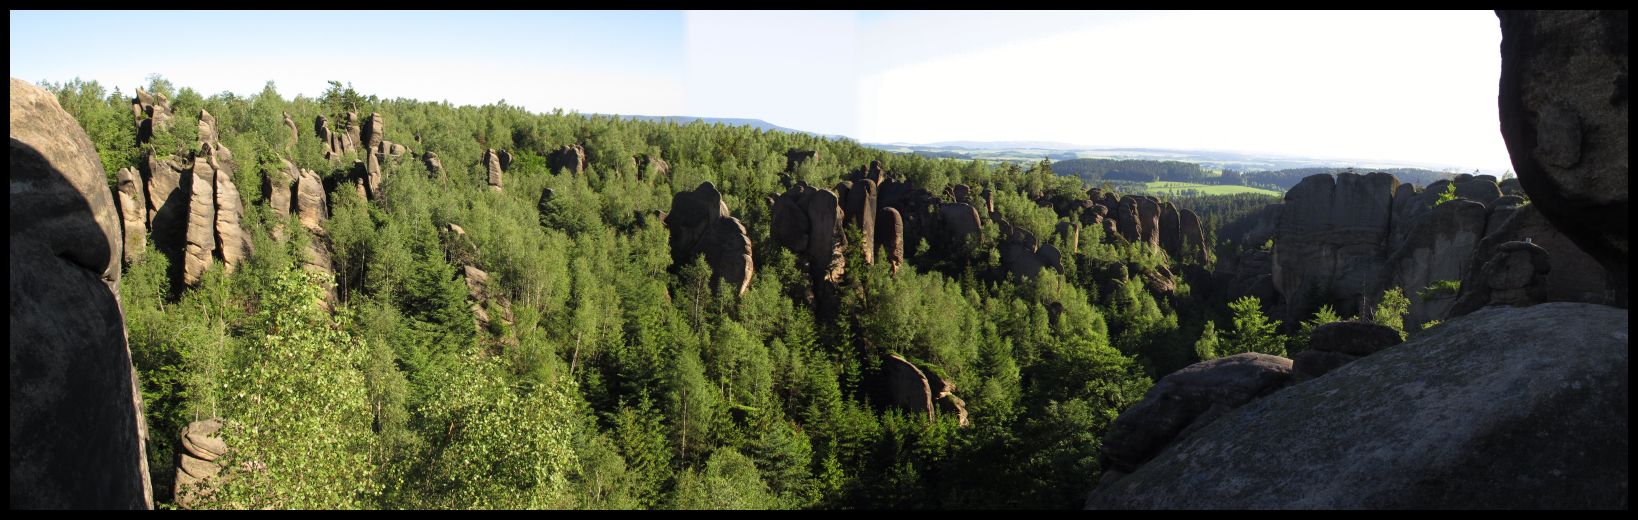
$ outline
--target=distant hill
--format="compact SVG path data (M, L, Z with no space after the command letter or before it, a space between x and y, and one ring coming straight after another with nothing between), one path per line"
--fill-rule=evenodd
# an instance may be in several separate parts
M698 121L708 124L722 124L732 126L747 126L766 131L777 131L811 135L835 139L849 139L845 136L832 134L823 134L784 127L758 119L738 118L724 118L685 116L657 116L635 115L619 115L621 119L638 121L667 123L672 122L683 125ZM594 114L606 117L617 117L613 115L602 114Z

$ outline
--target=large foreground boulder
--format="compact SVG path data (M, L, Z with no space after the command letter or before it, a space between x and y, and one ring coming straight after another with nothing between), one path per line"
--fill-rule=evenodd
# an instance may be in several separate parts
M1164 377L1147 392L1143 399L1120 415L1112 425L1103 443L1102 452L1106 469L1129 472L1143 465L1170 444L1185 438L1232 410L1285 387L1291 383L1291 359L1259 353L1243 353L1190 365Z
M1313 381L1296 385L1237 409L1161 453L1136 472L1093 491L1085 505L1100 508L1628 508L1628 311L1594 304L1554 303L1521 308L1491 307L1430 329L1402 344L1366 357Z
M57 508L152 508L145 447L146 432L119 299L120 262L122 254L121 221L97 153L87 135L48 92L13 77L10 88L10 291L9 350L10 507L16 509Z
M1502 36L1499 105L1501 130L1521 186L1552 224L1605 267L1618 285L1623 307L1626 303L1629 201L1629 96L1628 92L1629 40L1628 11L1499 11Z

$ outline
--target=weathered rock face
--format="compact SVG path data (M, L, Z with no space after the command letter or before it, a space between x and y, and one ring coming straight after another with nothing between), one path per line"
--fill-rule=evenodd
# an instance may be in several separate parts
M147 171L143 171L147 190L149 229L157 248L168 255L175 255L184 248L189 192L184 190L184 181L191 178L191 162L187 165L182 164L177 157L171 156L162 160L150 155L144 163Z
M1530 242L1506 242L1497 247L1496 255L1481 268L1481 276L1491 293L1491 305L1527 306L1542 301L1543 286L1540 282L1550 271L1549 255L1544 249Z
M299 132L298 127L291 117L287 112L283 112L283 122L288 131L288 138L285 143L284 148L287 152L293 150L297 144L299 139Z
M1187 209L1180 209L1179 214L1179 229L1181 252L1192 257L1201 266L1211 265L1211 255L1206 245L1201 221L1195 213Z
M1086 504L1089 508L1125 509L1404 508L1622 508L1628 504L1628 315L1624 309L1585 304L1556 303L1519 308L1495 307L1443 323L1398 346L1367 357L1318 379L1283 390L1234 411L1170 447L1132 474L1094 490Z
M283 219L291 213L292 205L292 191L294 180L300 177L300 172L294 164L287 159L281 158L281 168L264 172L263 183L264 196L277 217Z
M901 216L897 209L889 207L879 210L876 222L875 240L885 248L887 258L895 272L904 263L903 226Z
M748 288L754 273L751 242L742 224L731 216L720 194L710 182L704 182L693 190L674 194L671 210L664 220L670 231L670 244L674 267L684 265L698 255L704 254L706 263L710 265L715 278L725 280L740 295Z
M225 442L218 435L223 425L218 418L189 423L180 434L177 469L174 485L174 496L179 507L188 508L197 501L212 494L214 481L222 468L222 461L218 460L228 452Z
M357 112L346 112L344 118L346 139L344 142L343 152L349 152L355 150L358 145L362 143L362 133Z
M1502 133L1520 183L1532 202L1554 226L1607 268L1620 296L1621 305L1626 306L1628 247L1628 67L1629 40L1627 11L1498 11L1503 37L1499 104Z
M1402 342L1397 331L1389 327L1369 322L1353 320L1328 323L1315 328L1310 337L1308 349L1293 356L1293 373L1295 380L1300 381L1316 378L1362 357L1370 355Z
M208 111L202 109L198 123L198 139L200 143L215 144L219 143L219 136L215 119Z
M876 217L877 213L877 183L869 179L862 179L854 182L847 191L846 205L844 209L844 221L846 225L861 231L861 252L864 260L868 265L874 261Z
M944 226L944 230L949 233L948 238L955 239L971 236L975 236L980 232L982 225L978 211L970 205L962 203L945 203L938 206L939 216Z
M928 381L923 372L901 356L891 354L882 362L882 369L886 382L889 405L913 414L922 416L931 421L934 416L933 398Z
M1139 241L1148 244L1152 250L1161 250L1161 245L1159 229L1160 225L1160 211L1158 205L1149 198L1136 198L1138 213L1138 227Z
M138 86L136 96L132 101L132 109L137 122L137 143L144 143L150 140L156 131L162 131L168 128L172 114L168 99L163 94L151 95Z
M304 227L311 231L321 231L323 221L328 219L329 214L322 180L314 171L302 168L296 180L294 210Z
M212 254L217 248L217 242L214 230L215 224L216 204L213 187L217 171L210 164L208 156L195 156L191 174L186 233L186 245L181 259L183 263L182 280L184 284L191 287L197 285L211 262Z
M147 247L146 241L147 233L147 218L145 189L141 178L136 169L128 167L119 170L116 175L118 184L115 193L115 198L120 212L123 234L123 258L125 263L129 264L141 258Z
M1491 291L1483 274L1483 266L1495 258L1502 244L1529 239L1548 254L1551 270L1540 275L1531 293L1537 302L1574 302L1612 304L1617 301L1616 284L1600 264L1557 230L1538 209L1539 204L1529 204L1512 211L1511 216L1482 239L1467 262L1456 302L1447 313L1448 317L1465 315L1493 303Z
M583 173L587 165L587 157L584 149L580 144L564 145L548 157L548 167L554 173L564 170L574 174Z
M1159 205L1158 235L1161 247L1174 259L1182 259L1181 248L1182 242L1180 226L1180 217L1176 208L1171 202L1166 202Z
M370 152L366 154L364 173L364 185L366 189L367 198L371 200L378 200L383 197L382 188L384 176L378 153Z
M433 178L442 179L444 176L444 169L442 164L437 155L431 151L427 151L423 156L423 160L428 171Z
M838 197L831 190L814 190L806 196L805 212L809 226L807 234L808 238L807 251L811 277L816 282L839 282L846 268L845 252L846 244L842 228L842 214Z
M1080 222L1070 221L1060 221L1055 227L1054 231L1061 241L1071 252L1078 251L1079 238L1081 227Z
M818 160L818 151L814 150L795 150L793 149L786 152L787 162L786 172L794 172L798 166L805 162Z
M1137 199L1129 195L1121 198L1115 212L1116 228L1120 236L1129 242L1137 242L1141 241L1140 228L1140 216Z
M254 252L250 236L242 227L243 215L243 204L236 186L232 180L230 170L213 157L208 160L214 170L215 218L214 224L218 248L215 254L223 260L227 272L231 273Z
M371 113L366 119L362 131L360 142L363 146L365 150L377 150L384 141L384 121L383 116L379 113Z
M957 419L958 425L963 428L971 426L964 400L953 394L946 393L935 401L936 408L938 413L953 416Z
M1399 183L1392 175L1377 173L1362 175L1344 173L1334 176L1323 174L1308 177L1287 192L1280 216L1274 250L1273 282L1288 303L1285 318L1289 321L1304 319L1321 305L1330 304L1341 315L1358 315L1361 297L1368 283L1376 281L1385 256L1384 245L1390 230L1392 197Z
M1291 382L1291 360L1276 356L1254 353L1243 353L1194 364L1163 377L1148 391L1143 399L1121 414L1111 426L1102 446L1105 467L1128 473L1143 465L1170 445L1180 441L1238 407L1288 386Z
M494 149L487 149L482 159L487 169L488 175L488 183L491 189L499 191L503 188L502 170L498 155Z
M146 428L125 332L118 287L122 254L121 217L106 183L104 169L88 136L49 92L13 77L10 100L10 349L10 507L15 509L120 508L146 509L153 507L145 453Z
M1443 317L1456 301L1456 293L1424 295L1424 288L1437 281L1457 281L1465 278L1470 258L1484 236L1488 212L1483 204L1466 200L1454 200L1438 206L1409 225L1403 241L1388 258L1378 280L1369 291L1373 297L1389 287L1401 287L1411 303L1404 323L1407 330L1420 330L1422 323Z

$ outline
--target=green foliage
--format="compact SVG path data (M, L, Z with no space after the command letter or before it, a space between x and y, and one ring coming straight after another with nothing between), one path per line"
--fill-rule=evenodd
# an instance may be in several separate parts
M1330 305L1322 305L1316 312L1313 318L1301 322L1297 333L1289 338L1290 342L1287 349L1291 355L1307 349L1313 331L1321 325L1342 320Z
M1399 287L1395 287L1385 290L1374 310L1371 318L1374 323L1386 326L1398 331L1402 341L1407 336L1402 320L1409 311L1410 302Z
M1198 359L1202 361L1206 361L1220 357L1218 353L1220 348L1215 322L1208 320L1205 324L1201 335L1195 344L1195 352Z
M1220 342L1219 354L1224 356L1248 352L1253 352L1281 356L1286 355L1286 337L1277 333L1277 323L1268 319L1260 310L1261 302L1256 297L1246 296L1229 304L1233 317L1234 329L1226 334Z
M1419 292L1420 297L1425 300L1430 299L1447 298L1456 296L1460 292L1461 280L1439 280L1431 283Z
M1437 206L1457 199L1456 191L1456 187L1454 183L1447 184L1446 191L1441 192L1436 200L1434 206Z

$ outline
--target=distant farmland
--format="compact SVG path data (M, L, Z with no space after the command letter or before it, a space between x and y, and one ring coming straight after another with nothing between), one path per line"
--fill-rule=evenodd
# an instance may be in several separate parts
M1246 193L1262 194L1281 198L1282 193L1266 189L1233 185L1213 185L1168 181L1143 183L1142 192L1157 195L1180 196L1192 191L1196 194L1205 195L1222 195Z

